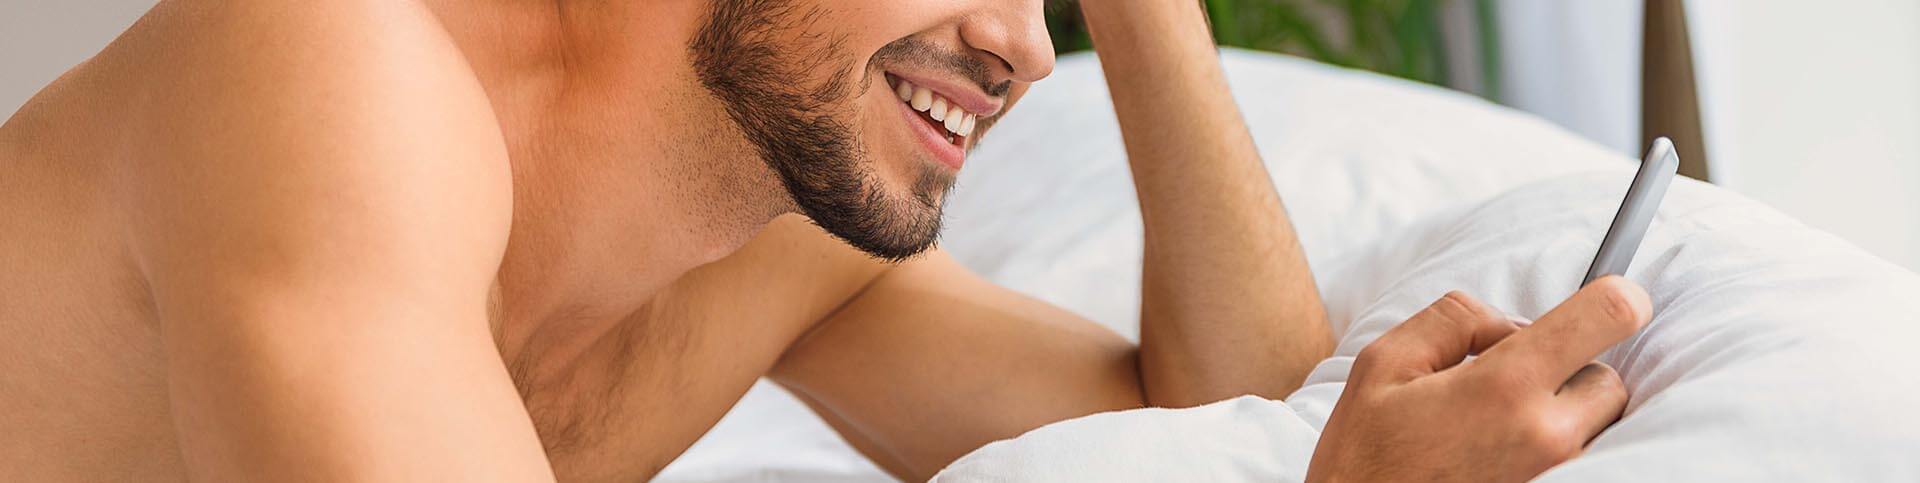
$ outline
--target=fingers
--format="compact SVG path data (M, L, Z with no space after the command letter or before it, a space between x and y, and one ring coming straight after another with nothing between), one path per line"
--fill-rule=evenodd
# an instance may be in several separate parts
M1553 391L1604 350L1635 333L1649 320L1651 309L1648 295L1638 286L1618 276L1610 276L1595 281L1503 344L1488 351L1475 363L1494 371L1513 371L1536 387Z
M1619 374L1609 366L1602 363L1593 362L1584 366L1562 385L1554 398L1554 404L1569 417L1583 447L1603 430L1619 419L1628 403L1628 394Z
M1383 372L1382 376L1394 381L1403 381L1442 370L1458 364L1468 355L1481 353L1520 329L1510 318L1460 292L1450 292L1402 324L1390 330L1362 351L1356 363L1356 371Z

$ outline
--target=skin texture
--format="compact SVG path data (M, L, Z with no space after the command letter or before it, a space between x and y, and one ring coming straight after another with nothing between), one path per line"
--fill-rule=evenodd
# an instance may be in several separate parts
M935 251L896 267L876 261L786 212L795 210L777 179L693 73L684 47L700 22L706 2L206 2L164 1L108 48L43 91L0 129L1 258L0 327L17 336L0 339L0 423L19 434L0 443L0 479L42 481L188 478L206 480L637 480L652 475L695 440L759 377L775 374L901 476L927 475L970 448L1064 418L1141 404L1131 344L1094 324L980 281ZM1036 2L816 2L840 13L818 28L849 33L846 48L860 57L909 35L987 60L1012 97L1052 67ZM931 162L911 141L890 91L875 83L853 96L852 117L878 180L898 189ZM957 431L921 432L918 409L890 404L902 396L929 402ZM959 347L987 348L1050 371L1009 371ZM926 371L959 367L972 385L948 385ZM936 290L950 307L906 304ZM884 377L904 381L884 391L857 382ZM847 355L885 355L880 364ZM882 337L915 326L913 337Z
M1333 341L1322 302L1296 235L1230 94L1205 25L1203 14L1194 2L1154 0L1105 0L1087 3L1083 9L1113 97L1140 202L1145 231L1141 327L1142 372L1150 405L1174 407L1192 406L1245 394L1281 399L1298 387L1316 362L1331 353Z
M1526 328L1464 294L1452 292L1371 343L1357 357L1350 378L1316 448L1306 481L1524 481L1578 454L1590 440L1620 417L1628 399L1618 373L1592 359L1611 345L1632 335L1650 319L1650 303L1644 290L1617 276L1598 279Z
M1113 84L1149 223L1148 352L1084 319L979 280L936 249L896 265L881 262L811 225L750 136L702 81L687 48L713 3L702 0L636 2L165 0L102 52L49 86L0 127L0 303L0 437L0 480L633 481L648 478L686 449L762 376L791 388L864 453L897 476L920 480L971 449L1064 418L1149 404L1188 404L1239 394L1283 395L1324 351L1324 319L1271 186L1195 196L1188 187L1264 176L1220 87L1217 63L1180 60L1200 48L1197 7L1111 1L1086 6L1105 42L1150 44L1163 33L1178 49L1103 49L1113 62L1178 67ZM1053 67L1038 0L800 1L828 12L778 42L836 37L853 64L827 63L790 73L795 85L814 85L870 64L884 47L906 38L978 60L1009 105ZM856 139L866 178L883 192L909 197L933 162L900 115L899 102L876 74L834 110ZM1337 440L1452 440L1410 420L1404 425L1342 425L1327 434ZM1400 460L1400 452L1330 451L1357 471ZM1215 123L1226 134L1150 137L1141 127ZM965 84L970 75L933 63L894 63L895 68ZM1242 213L1200 230L1179 217ZM1134 98L1165 88L1193 107ZM1168 152L1204 153L1210 161L1174 166ZM1257 298L1261 312L1208 309ZM1262 263L1210 275L1250 256ZM1464 383L1435 383L1472 400ZM1141 25L1138 39L1108 34ZM1418 342L1384 351L1421 352Z

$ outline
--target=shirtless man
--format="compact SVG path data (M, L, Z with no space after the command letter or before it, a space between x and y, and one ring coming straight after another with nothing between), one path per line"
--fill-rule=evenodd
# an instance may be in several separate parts
M1191 0L1088 0L1083 9L1105 60L1148 228L1141 348L1068 313L983 282L932 246L942 200L969 147L1052 63L1039 0L165 0L98 55L43 90L0 128L0 446L0 480L642 481L681 453L763 375L791 389L870 459L901 478L922 479L978 445L1068 417L1144 405L1187 406L1244 394L1283 398L1329 350L1330 334L1302 254L1225 87L1197 6ZM1445 298L1366 350L1316 455L1314 479L1526 478L1570 456L1618 415L1626 397L1613 372L1584 362L1646 320L1645 294L1613 278L1593 285L1525 331L1462 295Z

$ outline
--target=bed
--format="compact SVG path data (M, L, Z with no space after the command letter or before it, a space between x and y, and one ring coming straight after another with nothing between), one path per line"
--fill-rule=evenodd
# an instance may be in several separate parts
M1297 480L1359 348L1448 290L1461 289L1511 313L1535 318L1573 291L1634 169L1634 158L1602 148L1537 119L1453 92L1271 54L1224 50L1230 82L1302 239L1340 340L1335 356L1318 365L1303 388L1282 402L1245 398L1194 410L1126 410L1057 423L967 454L940 476L941 481L992 481L1017 476L1040 481ZM1656 313L1648 328L1601 357L1621 371L1632 395L1626 415L1579 457L1542 475L1544 480L1920 480L1920 305L1920 277L1753 201L1703 183L1678 180L1627 276L1649 289ZM1141 229L1116 125L1094 57L1063 56L1052 78L1039 83L970 160L951 199L943 244L964 264L993 281L1076 312L1136 338ZM889 481L789 396L762 382L709 434L659 476L661 481Z

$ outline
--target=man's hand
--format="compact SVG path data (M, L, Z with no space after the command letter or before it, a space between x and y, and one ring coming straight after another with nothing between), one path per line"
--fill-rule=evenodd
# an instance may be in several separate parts
M1609 366L1591 361L1600 352L1636 332L1651 316L1646 292L1624 278L1607 277L1591 284L1525 329L1464 294L1450 293L1362 350L1352 370L1352 375L1321 437L1309 469L1307 481L1523 481L1578 454L1591 439L1619 418L1628 400L1622 381ZM1475 360L1461 363L1468 354L1479 354Z

